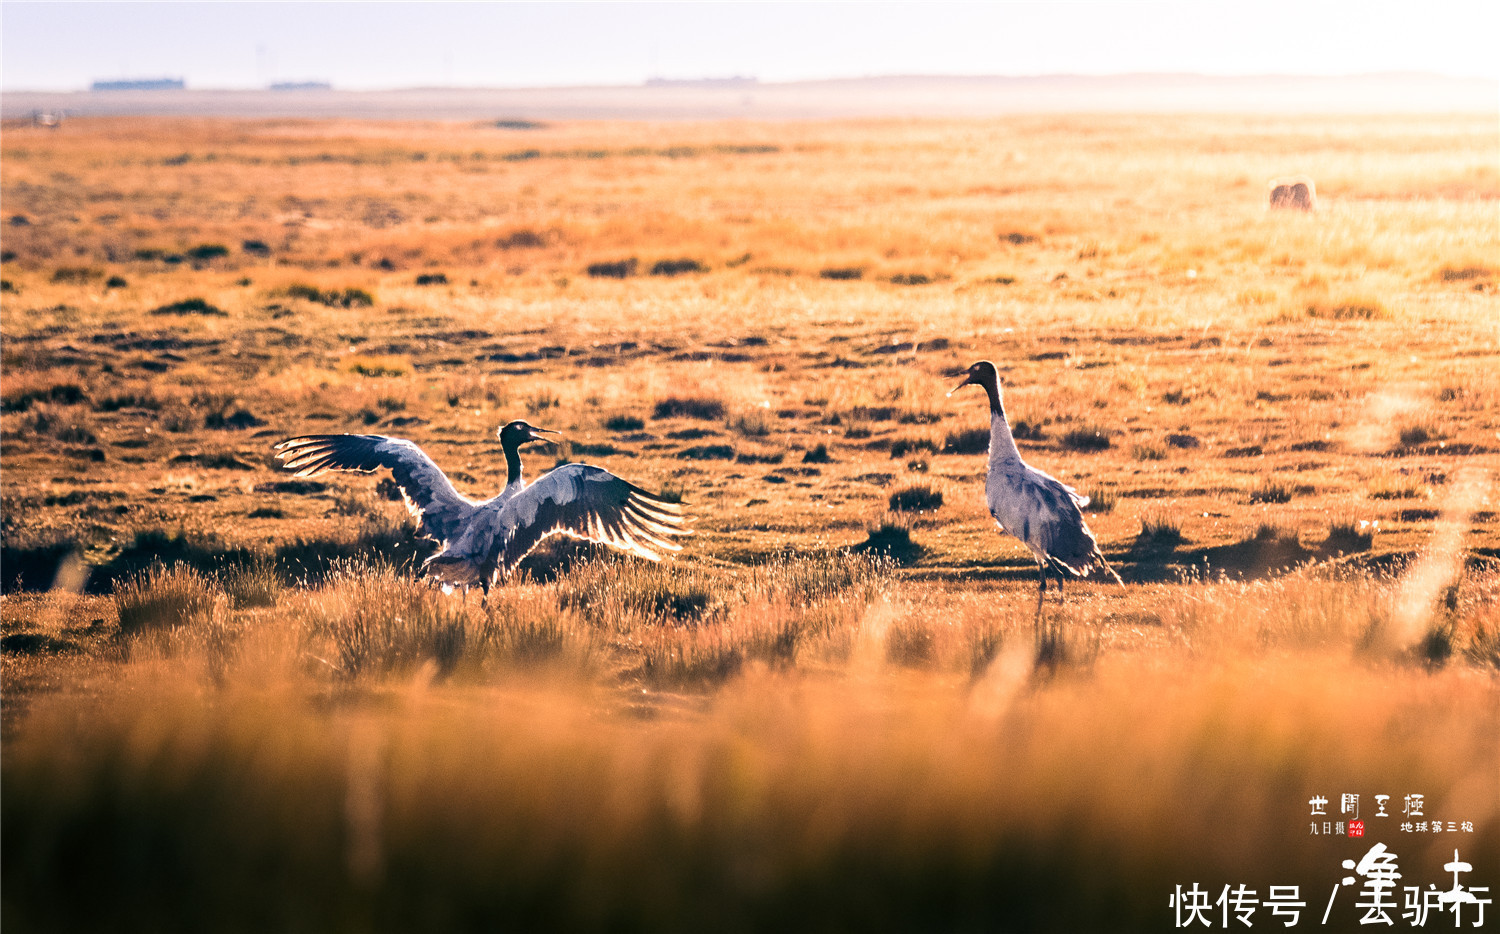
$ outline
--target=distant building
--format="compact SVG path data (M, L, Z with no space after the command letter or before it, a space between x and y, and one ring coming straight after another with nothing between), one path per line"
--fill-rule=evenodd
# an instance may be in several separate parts
M97 80L91 83L91 91L112 91L145 90L151 91L166 90L185 90L185 81L180 78L155 78L153 79L137 79Z
M651 77L646 79L645 86L651 87L731 88L754 86L758 83L758 78L751 76L731 76L729 77L682 79Z
M324 81L285 81L271 83L268 89L272 91L326 91L332 89L331 83Z

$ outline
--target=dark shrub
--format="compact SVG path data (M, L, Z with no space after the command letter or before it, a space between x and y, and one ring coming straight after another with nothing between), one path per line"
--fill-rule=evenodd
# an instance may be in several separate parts
M374 296L366 290L355 288L345 288L335 301L326 303L331 305L336 304L346 308L355 307L372 307L375 302Z
M543 235L528 229L520 229L511 232L496 240L496 245L501 249L506 250L510 249L539 248L546 245L546 240Z
M870 529L865 541L854 546L851 550L858 554L882 555L890 558L900 565L909 565L919 559L925 550L919 545L912 541L909 527L900 520L886 519L877 526Z
M858 267L834 267L822 269L819 274L820 278L832 280L857 280L862 278L863 269Z
M805 453L802 459L802 463L817 464L833 463L833 459L829 453L826 444L820 443Z
M367 291L357 288L347 288L341 291L336 289L324 291L313 286L302 283L294 283L280 292L287 297L300 299L322 304L329 307L371 307L375 301L373 295Z
M1103 429L1096 426L1085 426L1081 428L1071 430L1064 434L1061 440L1063 446L1071 450L1086 452L1101 451L1109 448L1111 444L1109 436Z
M82 284L103 277L102 271L85 267L60 267L54 271L50 281L55 283L68 284Z
M631 432L643 430L645 422L638 417L626 415L617 415L611 417L604 422L604 426L607 430L619 432Z
M898 439L892 442L890 448L890 454L892 458L899 458L917 452L938 453L937 447L931 439L919 438L917 439Z
M891 494L889 498L889 506L892 511L915 512L936 510L943 505L943 492L927 483L910 485Z
M587 268L587 273L590 277L599 278L611 278L622 279L634 275L638 265L638 261L634 257L626 260L611 262L605 262L590 264Z
M73 405L81 403L85 398L85 391L80 385L72 383L54 384L47 389L34 389L3 397L0 401L0 410L8 412L23 412L29 410L34 402L47 401L64 405Z
M990 439L990 430L986 428L972 428L948 433L943 444L943 452L954 454L980 454L987 453Z
M242 249L245 253L256 256L264 257L270 255L271 251L270 247L263 241L251 239L242 242Z
M1330 554L1344 553L1349 554L1371 550L1373 542L1373 533L1367 529L1362 529L1353 521L1336 521L1330 525L1328 535L1322 546L1324 552Z
M681 459L703 460L718 459L729 460L735 457L735 449L728 445L704 445L686 448L678 452L677 457Z
M432 273L430 274L421 274L416 277L415 282L416 286L446 285L449 281L447 277L444 273Z
M676 276L682 274L703 272L707 269L696 260L683 258L683 259L662 260L654 263L649 273L654 276Z
M222 317L228 317L226 312L208 303L204 299L195 297L159 307L151 311L150 315L161 316L173 315L177 316L196 315Z
M1401 447L1406 448L1415 447L1427 444L1437 439L1437 434L1424 424L1415 424L1403 427L1399 431L1399 442Z
M725 407L721 400L709 398L694 398L670 397L656 403L653 413L653 418L689 417L706 420L717 420L725 417Z
M1170 518L1159 516L1142 519L1142 527L1133 546L1137 549L1157 550L1174 548L1185 541L1179 524Z
M1012 434L1015 439L1039 441L1045 439L1046 435L1040 423L1033 423L1023 419L1018 419L1012 427Z
M186 256L195 261L204 261L229 256L229 250L226 246L219 244L201 244L186 251Z

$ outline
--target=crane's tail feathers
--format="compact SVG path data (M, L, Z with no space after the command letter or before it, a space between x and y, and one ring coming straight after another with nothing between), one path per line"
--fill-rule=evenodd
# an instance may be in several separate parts
M1095 552L1099 566L1118 584L1123 587L1125 583L1120 576L1107 561L1101 553Z
M1088 578L1096 569L1102 572L1101 576L1108 575L1116 583L1124 585L1123 581L1118 574L1096 548L1081 561L1069 562L1055 556L1049 556L1048 560L1053 567L1060 571L1065 571L1077 577Z

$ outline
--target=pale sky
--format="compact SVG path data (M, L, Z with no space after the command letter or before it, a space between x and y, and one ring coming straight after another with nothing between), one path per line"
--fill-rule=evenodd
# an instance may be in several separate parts
M324 80L349 90L436 86L522 87L638 84L650 77L689 78L743 75L773 81L882 75L1008 75L1185 72L1221 75L1272 74L1327 75L1403 71L1500 78L1500 3L1494 0L1395 2L1093 0L967 3L855 2L508 3L300 2L75 3L6 1L0 4L0 77L3 90L80 90L101 77L182 77L190 88L256 88L277 80Z

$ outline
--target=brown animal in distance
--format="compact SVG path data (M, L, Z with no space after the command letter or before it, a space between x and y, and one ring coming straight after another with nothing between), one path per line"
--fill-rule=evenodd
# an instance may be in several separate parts
M1274 209L1290 209L1306 211L1314 210L1316 202L1315 186L1311 178L1303 176L1283 179L1275 179L1270 182L1271 193L1268 205Z

